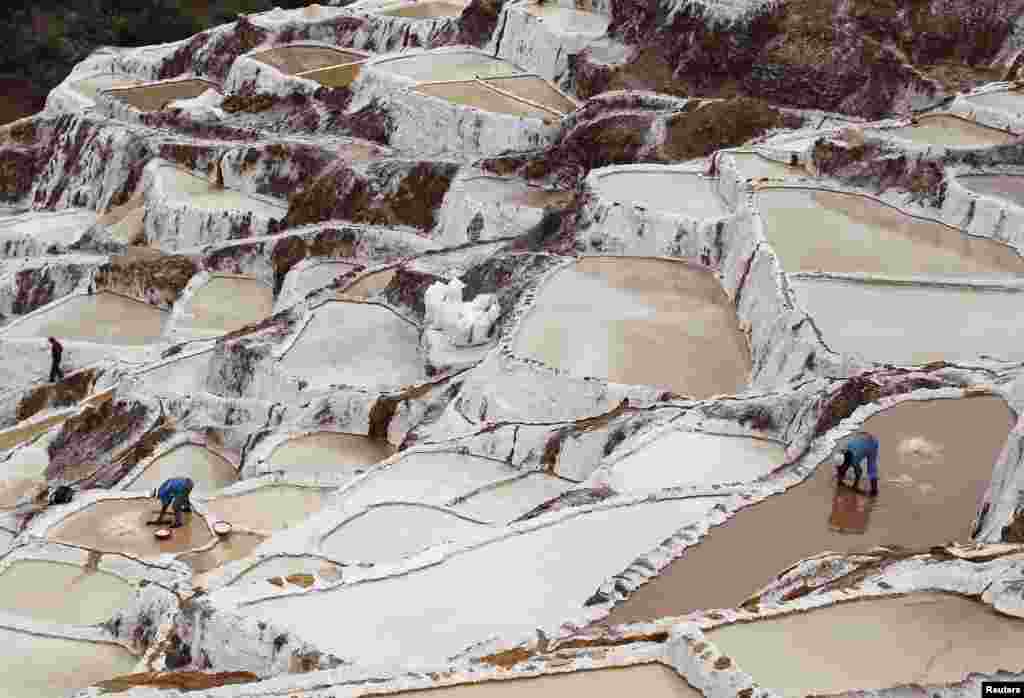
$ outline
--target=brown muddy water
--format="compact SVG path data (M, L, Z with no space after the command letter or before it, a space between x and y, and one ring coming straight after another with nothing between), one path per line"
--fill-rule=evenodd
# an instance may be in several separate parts
M958 181L969 190L977 194L988 195L1004 199L1024 208L1024 175L1019 176L1005 175L972 175L959 177Z
M225 564L248 557L266 538L260 535L242 532L233 532L228 535L220 538L214 548L205 551L180 555L178 559L190 565L193 571L193 584L203 586Z
M195 481L195 490L210 492L232 484L238 480L238 472L234 465L222 457L206 448L195 444L184 444L174 448L154 461L130 484L129 489L147 491L160 486L169 477L188 477Z
M421 1L414 4L385 10L378 13L382 15L420 19L433 18L458 17L466 7L457 3L438 1Z
M260 488L247 493L216 498L207 502L207 507L211 513L221 520L231 523L236 528L267 532L283 529L295 525L322 508L328 490L321 488L275 485Z
M362 470L387 458L395 452L395 447L385 441L372 439L363 435L321 432L288 440L276 448L269 457L268 464L272 470L283 470L288 473L302 473L307 474L328 473L357 474Z
M69 415L56 415L21 426L14 427L4 431L0 431L0 451L12 448L33 438L66 420Z
M185 310L185 319L178 325L178 329L201 335L220 335L263 320L273 312L273 292L271 288L255 279L239 277L215 276L190 298Z
M1024 273L1024 261L1013 248L990 240L970 237L953 228L934 222L914 218L878 201L862 196L807 189L791 188L787 189L766 189L757 194L757 204L763 216L765 234L780 259L782 267L788 272L809 271L877 273L890 275L925 273L946 274Z
M125 606L135 594L135 586L112 574L75 565L42 560L18 560L0 574L0 599L4 600L0 606L7 612L43 621L66 624L88 625L104 622Z
M909 684L938 685L959 682L972 672L1020 671L1024 666L1024 620L998 614L986 605L964 597L935 593L920 593L897 597L852 601L773 619L731 625L708 631L707 637L760 685L791 698L880 689Z
M303 46L282 46L252 54L250 58L272 66L283 73L292 75L306 71L335 66L364 60L366 56L360 53L350 52L319 46Z
M169 101L195 98L210 89L219 90L215 84L200 79L187 79L183 80L123 88L114 88L110 95L142 111L156 111L162 109Z
M705 269L680 262L648 258L616 257L589 257L559 273L542 288L536 304L523 323L515 342L515 353L535 359L576 376L603 377L618 383L664 386L680 394L699 398L740 392L747 383L750 370L749 353L732 305L714 276Z
M10 337L39 337L58 336L65 340L90 342L117 345L140 345L153 343L160 340L168 313L148 304L113 293L100 293L95 295L77 296L12 327L4 335Z
M923 146L981 148L1011 143L1017 139L1015 135L949 115L933 115L920 118L920 124L877 131L884 136L897 136Z
M0 641L5 649L0 655L0 693L7 698L61 698L97 682L131 672L139 660L123 647L114 644L89 642L37 635L0 627Z
M164 554L185 552L204 546L214 537L203 518L195 513L183 514L183 527L172 530L172 538L162 541L155 538L154 533L158 526L146 525L147 521L155 519L160 510L160 501L155 499L134 499L130 500L108 500L95 503L86 508L67 517L48 531L47 539L106 552L112 552L141 557L153 557ZM165 526L173 521L173 513L164 516Z
M514 94L518 97L523 98L542 105L563 114L571 113L577 108L577 104L558 91L551 83L535 75L520 76L503 78L491 78L486 80L486 84Z
M838 489L831 459L821 463L809 479L785 492L742 510L724 524L712 528L705 538L613 610L606 622L614 625L688 613L695 610L736 607L794 563L825 551L847 552L862 551L883 543L913 547L939 545L955 540L967 541L976 510L1015 419L1001 397L980 397L903 402L869 418L863 427L880 440L880 494L875 500L861 499L847 488ZM857 535L843 533L836 528L864 532ZM867 484L866 470L860 485L863 491Z
M591 698L620 698L625 695L639 694L651 698L699 698L702 694L687 683L685 679L670 668L662 664L653 663L639 666L579 671L561 674L520 679L485 681L475 684L468 684L431 689L400 694L425 698L474 698L472 694L477 693L479 698L563 698L567 696L587 696Z
M417 93L441 98L458 105L470 107L491 112L507 114L524 118L545 119L551 120L555 117L550 111L536 107L526 102L498 93L475 81L422 85L416 88Z

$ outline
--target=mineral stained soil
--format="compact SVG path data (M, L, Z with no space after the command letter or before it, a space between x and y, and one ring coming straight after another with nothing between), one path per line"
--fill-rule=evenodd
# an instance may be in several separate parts
M954 540L967 541L978 503L1013 424L1011 412L1001 397L981 397L904 402L872 416L863 427L880 440L880 493L869 512L867 529L863 535L847 535L829 527L837 488L833 465L826 459L804 483L743 510L723 524L712 528L708 535L612 611L606 623L621 624L689 613L693 610L736 607L791 564L824 551L863 551L880 544L895 544L908 547L929 546Z
M968 598L946 594L920 593L897 597L852 601L778 618L727 626L707 632L708 639L761 685L791 698L885 688L912 683L924 686L959 682L972 672L1020 671L1024 666L1024 620L998 614L988 606Z

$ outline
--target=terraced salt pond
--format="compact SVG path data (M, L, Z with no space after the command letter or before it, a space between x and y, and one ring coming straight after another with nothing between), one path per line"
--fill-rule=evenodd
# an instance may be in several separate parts
M238 472L234 465L224 458L204 447L194 444L184 444L174 448L156 459L130 484L129 489L135 490L148 491L158 487L167 479L173 477L188 477L193 479L196 491L213 491L234 483L238 478Z
M135 594L135 587L118 576L98 570L91 570L77 565L40 560L17 560L0 573L0 598L4 599L2 609L10 613L52 623L90 625L107 621L128 604Z
M305 298L309 293L323 288L335 282L337 278L354 269L356 265L343 262L325 262L307 266L299 270L294 270L288 274L283 286L281 295L298 300Z
M1018 90L1001 90L970 96L965 99L969 102L978 105L988 107L1015 114L1019 114L1024 112L1024 93Z
M209 89L219 92L219 87L216 83L196 78L181 80L177 80L146 84L128 87L109 88L106 93L142 111L156 111L164 108L167 103L175 100L190 99L200 96Z
M95 212L87 209L72 208L60 211L23 213L0 219L0 242L23 243L31 240L39 250L33 254L44 254L51 246L66 247L78 241L84 232L98 220Z
M634 693L652 698L699 698L702 694L687 683L684 678L667 666L656 663L628 667L578 671L523 679L497 680L398 694L410 698L562 698L568 695L590 696L594 698L613 698Z
M561 34L577 34L593 38L599 38L606 33L610 20L608 16L602 14L564 7L547 2L543 4L531 3L522 7L525 11L542 19L545 26L551 28L553 32Z
M282 470L290 474L315 474L322 473L339 474L349 477L356 475L390 456L396 449L384 440L375 440L363 435L326 432L319 432L286 441L276 448L268 458L269 470Z
M268 578L279 577L283 578L297 574L311 574L335 581L342 576L341 568L323 558L309 555L280 555L268 558L251 567L238 576L232 581L232 585L240 585L255 582L265 582Z
M81 79L71 83L71 87L88 98L95 99L99 93L109 89L130 87L134 87L145 83L131 77L130 75L105 73L88 78Z
M233 532L227 536L220 538L215 546L211 550L180 555L178 559L190 565L194 573L193 583L198 586L202 586L225 564L248 557L261 544L267 539L263 535L241 532Z
M139 659L123 647L110 643L98 643L32 634L0 627L0 641L6 650L0 654L0 693L10 698L61 698L97 682L132 672Z
M167 193L172 201L182 202L194 207L217 211L242 211L266 218L283 219L287 213L287 207L284 203L275 201L265 197L248 194L235 190L217 187L205 177L199 176L172 165L166 165L157 168L157 175L161 181L161 190Z
M919 274L1024 274L1024 261L1013 248L990 240L966 236L956 229L936 222L914 218L869 197L801 188L779 188L759 191L755 199L763 217L765 234L786 271L858 272L896 275Z
M523 73L520 68L511 63L476 52L445 52L426 53L384 60L374 64L374 68L386 71L395 75L418 82L471 80L475 78L500 77Z
M525 99L542 106L558 114L567 114L573 112L578 107L577 103L561 92L550 82L536 75L520 75L509 77L490 77L483 82L487 85L512 94L521 99Z
M446 82L417 86L416 93L441 98L458 105L475 108L484 111L508 114L524 118L531 118L551 121L565 112L561 112L540 107L512 96L490 89L489 82L477 81L466 81L462 82Z
M880 439L880 494L875 500L836 485L833 465L826 461L803 483L737 513L727 522L711 529L707 536L613 610L607 621L615 625L683 614L699 609L736 607L791 564L824 551L862 551L885 543L910 547L931 546L954 540L967 541L980 498L992 475L993 467L1015 420L1006 403L999 397L980 397L903 402L870 417L862 427ZM721 574L722 569L735 569L737 550L742 551L741 574ZM853 536L832 528L863 531Z
M424 361L419 352L419 332L417 327L382 305L336 301L325 303L315 310L314 316L281 360L280 365L284 371L313 385L322 387L339 384L373 387L392 387L416 383L426 377Z
M674 431L660 437L614 463L607 479L608 484L618 492L651 490L690 485L707 485L732 482L747 482L766 475L785 463L785 449L783 445L769 440L736 436L726 436L696 432Z
M339 292L339 297L360 298L371 298L379 294L385 290L395 277L396 272L390 268L385 270L368 274L356 281Z
M1002 615L974 600L949 594L917 593L904 596L847 602L807 612L749 623L734 624L709 631L707 637L760 685L783 696L795 698L811 695L832 695L853 691L869 691L910 684L921 686L949 685L963 680L971 673L995 673L1001 670L1018 672L1024 669L1024 620Z
M291 527L321 509L330 490L321 488L280 485L264 486L245 493L217 497L206 502L206 507L217 519L229 522L235 527L257 532L271 532Z
M381 15L419 19L436 18L452 18L459 17L466 6L455 2L447 2L440 0L421 0L411 4L401 4L397 6L386 7L376 13Z
M686 215L699 219L723 217L729 213L714 187L714 180L692 173L657 167L634 169L617 169L596 175L596 193L608 201L633 204L650 209Z
M975 359L983 354L1011 361L1024 360L1024 349L1019 340L1024 332L1024 293L1015 290L979 289L969 287L912 285L817 279L791 279L791 285L799 305L813 317L827 345L834 351L856 353L874 361L905 364L920 364L940 360Z
M155 343L161 339L168 313L151 305L113 293L104 292L92 295L75 296L55 304L9 327L3 334L8 337L40 337L57 336L63 340L80 341L117 345L141 345Z
M986 195L1004 199L1016 205L1024 207L1024 176L1018 175L971 175L958 177L957 181L971 191L977 194Z
M438 564L398 576L317 593L256 601L242 606L242 613L277 623L321 649L357 662L412 665L445 660L485 637L518 637L533 634L535 629L579 614L583 603L604 580L628 567L640 551L649 550L683 527L706 516L715 498L698 500L656 502L589 513L464 552ZM346 632L340 634L332 624L322 622L327 618L344 618Z
M485 489L453 507L458 512L479 520L500 523L509 522L530 511L538 506L559 496L571 487L574 483L542 473L532 473L526 476Z
M601 377L617 383L665 386L680 394L699 398L740 392L747 383L750 367L749 352L732 307L716 278L703 268L681 262L648 258L589 257L558 273L543 286L534 307L521 325L513 347L516 354L538 360L573 375Z
M154 519L161 509L159 499L138 499L108 500L96 502L70 515L47 531L46 539L105 552L119 553L139 557L154 557L165 554L186 552L202 547L211 541L213 536L202 517L195 513L183 515L183 526L174 530L171 539L160 541L153 536L154 527L147 525L147 521Z
M182 320L177 323L176 329L191 337L201 337L218 336L260 321L273 314L273 289L255 279L238 276L216 275L194 293L185 305Z
M736 165L741 178L745 179L750 178L757 179L761 178L784 179L809 176L803 168L790 166L765 157L756 153L734 152L727 155Z
M326 556L339 561L354 561L380 563L393 562L436 544L476 534L487 527L448 512L427 506L394 503L379 505L345 522L322 540L321 549Z
M918 145L959 148L982 148L1008 144L1018 139L1014 134L980 125L980 124L950 115L933 115L921 117L918 124L876 131L883 136L894 136L908 140Z
M283 73L293 75L307 71L330 67L364 60L368 56L361 52L347 51L319 45L286 45L250 54L249 58L271 66Z

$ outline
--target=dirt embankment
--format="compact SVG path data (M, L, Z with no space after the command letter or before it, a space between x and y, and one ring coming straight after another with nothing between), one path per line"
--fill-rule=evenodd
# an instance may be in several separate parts
M329 228L321 231L311 239L299 237L288 237L280 239L275 245L271 255L271 259L274 271L274 285L275 295L279 292L287 274L294 266L307 257L313 257L333 259L349 259L355 255L358 241L354 231Z
M107 263L101 266L97 272L95 280L96 290L116 292L164 309L170 309L193 276L198 272L198 267L194 261L188 257L180 255L170 255L147 258L131 257L114 257Z
M30 418L45 409L66 407L77 403L91 393L99 376L99 372L95 369L86 369L68 375L64 380L57 383L41 385L32 389L22 397L18 404L17 411L17 418L19 422Z
M757 96L783 105L836 111L876 118L901 105L910 91L941 98L946 93L1001 77L1002 72L989 67L1011 32L1015 19L1024 7L1022 0L945 0L793 0L734 21L722 21L696 2L674 14L670 23L657 6L635 0L617 0L612 3L611 36L634 48L626 63L609 66L584 51L573 60L574 77L580 97L618 89L647 89L671 94L727 97L737 95Z

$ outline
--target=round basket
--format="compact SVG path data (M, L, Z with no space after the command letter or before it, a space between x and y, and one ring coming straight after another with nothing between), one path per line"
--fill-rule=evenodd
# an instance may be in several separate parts
M166 540L170 538L172 534L171 530L167 528L161 528L154 531L154 536L158 539L162 540Z
M229 534L232 530L232 525L225 521L219 521L213 524L213 530L217 535L221 536L225 536Z

